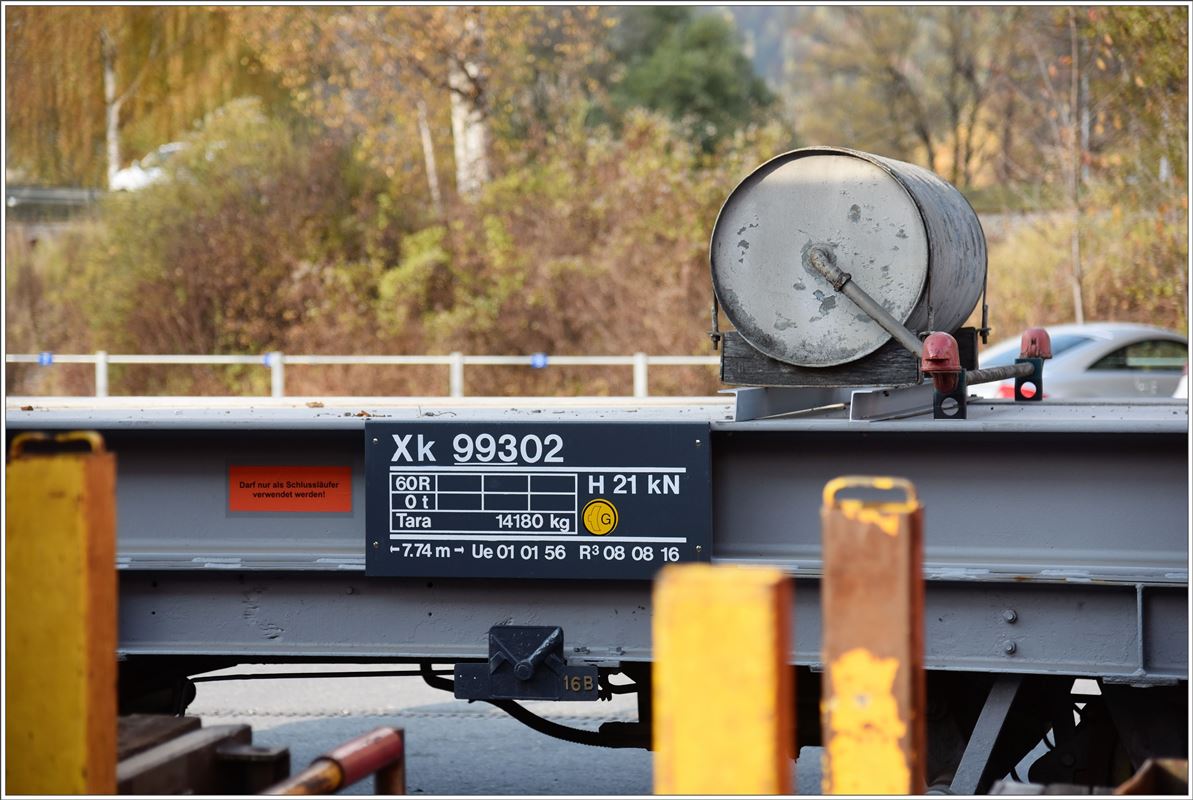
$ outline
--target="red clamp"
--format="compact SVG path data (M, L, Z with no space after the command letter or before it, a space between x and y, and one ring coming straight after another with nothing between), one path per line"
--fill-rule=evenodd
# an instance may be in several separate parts
M1048 359L1052 358L1051 343L1049 333L1043 328L1029 328L1022 334L1021 343L1020 358L1035 358Z
M924 339L921 361L921 368L923 373L932 377L936 390L947 394L956 388L958 376L962 371L957 340L948 332L933 332Z

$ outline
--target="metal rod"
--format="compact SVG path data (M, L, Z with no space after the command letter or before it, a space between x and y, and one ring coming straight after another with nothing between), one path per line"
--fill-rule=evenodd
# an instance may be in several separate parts
M101 350L96 352L95 357L95 397L106 397L109 395L108 374L108 352Z
M648 396L648 359L646 354L640 352L634 354L633 367L633 396L639 398Z
M317 672L249 673L241 673L224 675L201 676L190 678L194 682L212 682L242 680L308 679L314 678L337 679L335 678L396 677L419 676L423 674L417 667L407 670L349 671ZM432 671L437 675L454 675L454 669Z
M404 773L405 749L404 732L388 727L382 727L344 743L314 760L309 767L298 774L261 792L268 795L285 795L330 794L355 783L368 775L388 770L385 775L380 776L381 788L391 792L404 791Z
M284 388L284 355L279 351L272 351L268 357L268 361L271 373L271 396L275 398L283 397L285 393Z
M260 355L191 355L187 354L175 355L112 354L108 356L109 363L118 364L198 365L245 365L262 363ZM66 356L55 356L55 359L65 361Z
M451 359L449 367L449 393L451 397L456 398L463 397L464 391L464 357L462 353L456 351L451 353Z
M1006 366L966 371L966 379L967 385L992 382L1017 377L1030 377L1034 371L1032 364L1023 363Z
M6 354L5 363L56 364L95 364L96 397L108 397L108 364L205 365L234 365L263 363L270 368L270 395L275 398L285 397L285 364L309 366L328 365L444 365L449 367L449 397L463 397L465 393L464 380L464 365L503 366L535 366L533 357L528 355L466 355L457 351L447 355L285 355L275 350L261 356L239 355L165 355L109 354L100 350L94 354ZM649 366L719 366L721 360L716 356L672 355L650 355L640 352L632 355L589 356L581 355L554 355L550 357L552 366L633 366L633 397L649 397Z
M978 718L949 788L952 794L969 794L984 793L989 788L987 784L993 776L986 775L994 748L1022 683L1022 674L1003 674L996 678Z
M451 355L299 355L285 354L284 360L287 365L451 365L455 359ZM176 365L254 365L262 363L262 355L224 355L108 354L103 356L109 364ZM595 356L550 354L551 366L629 366L636 363L636 355L605 355ZM719 356L685 355L645 355L649 366L716 366L720 364ZM460 354L460 358L465 365L500 366L530 366L532 356L466 355ZM53 364L96 364L98 354L63 354L53 353ZM39 363L39 354L8 354L3 358L6 363Z
M324 795L334 793L345 785L343 771L337 763L327 758L319 758L299 773L263 791L264 795Z
M923 346L918 337L894 317L862 289L852 282L851 275L838 268L833 262L831 253L815 246L809 252L809 262L816 271L830 282L834 289L843 294L896 339L902 345L918 357L922 355Z
M405 754L406 750L404 733L404 729L397 729L396 732L398 736L403 756L399 759L388 765L377 770L374 776L374 795L407 795L406 784L406 761Z

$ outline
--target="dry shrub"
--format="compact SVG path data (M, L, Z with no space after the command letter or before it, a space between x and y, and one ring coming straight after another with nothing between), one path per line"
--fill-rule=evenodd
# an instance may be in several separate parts
M1081 244L1085 319L1147 323L1187 333L1188 264L1187 219L1180 204L1151 208L1100 207L1084 213L1081 224ZM989 266L989 300L994 340L1016 336L1027 326L1072 322L1075 318L1072 285L1071 237L1073 216L1065 212L1027 216L1023 222L991 242Z
M557 143L531 165L496 180L478 205L458 209L451 225L417 232L404 242L403 262L380 279L379 295L396 330L410 331L432 352L599 355L712 353L707 337L711 292L706 249L720 203L746 171L774 152L779 134L771 129L740 137L715 158L702 156L697 145L680 139L672 125L656 115L632 114L620 139L579 128ZM630 368L481 368L468 370L469 394L628 394L633 383ZM659 368L650 372L654 388L678 394L709 394L720 388L712 371Z
M88 308L70 298L68 288L75 280L99 228L90 217L84 216L73 221L33 222L9 221L5 231L6 353L88 353L93 349L88 330ZM7 393L22 395L86 395L95 392L93 366L56 363L47 367L31 364L6 364L5 383Z
M710 157L661 116L632 113L619 135L576 124L532 158L492 182L479 202L451 206L440 224L426 225L426 211L387 193L388 187L346 143L315 137L304 140L246 100L226 108L190 139L167 180L135 193L107 198L100 211L103 223L85 236L79 263L44 318L74 318L62 343L79 350L136 353L447 354L681 354L712 353L706 334L711 295L707 256L710 231L723 199L742 176L780 148L776 128L743 132ZM633 388L631 367L559 367L538 370L525 367L471 367L466 370L467 395L627 395ZM447 367L292 366L286 372L287 393L298 395L439 395L447 393ZM112 394L267 394L270 372L258 364L233 367L112 366ZM649 374L653 393L708 395L720 388L712 368L656 367Z

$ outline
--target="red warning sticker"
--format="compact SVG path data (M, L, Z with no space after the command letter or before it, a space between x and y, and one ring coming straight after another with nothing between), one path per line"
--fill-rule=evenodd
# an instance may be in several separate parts
M350 466L267 466L231 465L228 470L230 512L299 512L350 513L352 509L352 475Z

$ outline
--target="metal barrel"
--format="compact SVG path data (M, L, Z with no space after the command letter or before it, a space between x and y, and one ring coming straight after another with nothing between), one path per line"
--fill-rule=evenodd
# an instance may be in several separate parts
M978 217L961 192L928 170L908 163L845 148L811 147L784 153L759 166L734 189L720 211L711 239L710 258L714 289L726 314L749 344L773 358L802 367L828 367L853 362L879 349L892 335L832 285L809 262L809 253L818 248L830 252L837 266L894 317L915 333L930 330L956 331L971 314L983 290L987 264L986 242Z

